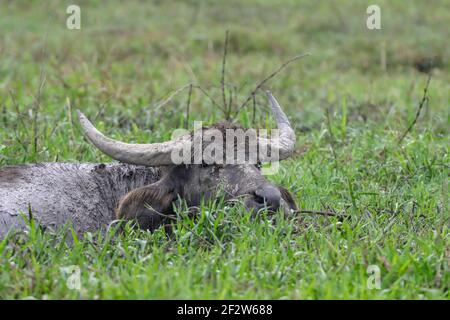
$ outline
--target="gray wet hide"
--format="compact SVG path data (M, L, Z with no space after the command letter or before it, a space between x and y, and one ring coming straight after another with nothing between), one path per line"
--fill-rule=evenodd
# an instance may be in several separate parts
M4 237L9 230L23 230L26 226L26 219L30 214L39 225L56 230L61 226L67 223L71 223L78 234L95 231L108 225L115 217L114 211L122 197L132 190L158 181L160 177L160 169L156 168L123 164L87 164L65 163L44 163L4 167L0 169L0 238Z

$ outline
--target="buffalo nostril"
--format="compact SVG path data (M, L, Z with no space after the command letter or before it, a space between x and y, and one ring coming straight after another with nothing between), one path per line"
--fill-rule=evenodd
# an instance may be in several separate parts
M264 204L266 201L267 200L263 197L257 194L256 190L254 194L254 199L256 203L260 204Z
M267 207L273 210L277 210L280 207L281 203L281 194L278 188L277 188L273 186L269 185L256 189L254 193L255 195L255 200L259 203L265 203Z

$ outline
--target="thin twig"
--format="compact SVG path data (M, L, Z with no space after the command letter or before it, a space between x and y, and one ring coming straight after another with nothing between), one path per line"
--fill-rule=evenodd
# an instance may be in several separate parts
M34 98L34 101L32 109L33 113L33 155L36 160L38 146L39 132L38 117L40 108L42 93L46 80L45 65L41 65L40 72L39 84L37 94ZM42 57L46 57L48 33L48 28L44 37L42 49Z
M337 156L335 150L334 143L335 145L335 140L334 135L332 130L331 121L330 112L329 108L326 108L327 125L329 133L330 141L330 145L335 162L335 168L338 169L338 163Z
M227 109L227 102L226 98L225 85L225 79L226 63L228 44L229 32L230 31L226 30L224 46L223 60L222 64L221 79L221 88L222 92L223 106L225 110L227 110L227 113L225 114L226 120L228 120L229 114L229 109Z
M228 121L230 117L233 103L233 88L230 88L229 91L229 96L228 107L227 111L228 111L226 119Z
M254 93L252 96L253 103L252 118L252 125L256 124L255 123L256 113L256 97Z
M348 218L349 216L350 215L336 213L334 212L328 211L324 211L306 210L297 210L293 212L296 213L300 213L315 214L325 216L332 216L340 218Z
M72 137L72 141L76 141L74 129L74 124L72 116L72 105L69 97L66 97L66 101L67 113L69 123Z
M290 59L285 62L277 69L272 73L257 84L256 86L242 104L236 111L235 116L239 113L241 109L243 109L246 105L252 98L253 95L266 83L280 72L287 66L293 62L294 62L304 57L309 56L309 53L305 53L296 56Z
M11 98L12 103L14 107L19 120L21 124L23 129L25 129L27 128L23 120L23 116L21 112L20 113L20 108L15 98L13 91L9 91Z
M193 85L193 88L199 89L213 104L213 106L217 107L224 112L226 112L225 111L221 105L214 100L214 98L213 98L199 85Z
M192 91L193 87L191 83L189 89L187 104L186 107L186 114L185 125L185 129L188 129L189 123L190 111L190 107Z
M428 94L428 90L431 79L431 73L429 73L426 85L424 89L423 95L418 108L416 115L414 119L407 129L400 138L398 142L400 144L406 136L412 129L417 122L418 119L421 113L422 109L425 104L425 102L428 102L429 98L427 94Z
M171 93L169 95L167 98L161 101L154 105L153 110L155 111L162 107L172 100L174 96L175 96L187 88L189 88L193 85L190 83L189 83L177 89Z
M33 153L35 158L37 154L38 139L39 135L38 116L40 107L42 90L44 86L46 79L46 77L44 72L41 68L40 81L37 94L34 98L35 98L35 100L33 106L33 138Z
M108 98L100 107L98 111L94 117L93 119L93 123L96 122L96 121L101 114L102 116L102 114L110 100L110 98Z

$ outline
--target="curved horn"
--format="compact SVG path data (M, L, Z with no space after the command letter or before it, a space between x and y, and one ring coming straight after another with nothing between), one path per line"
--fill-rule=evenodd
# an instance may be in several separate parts
M130 144L114 140L105 136L94 127L84 114L77 110L80 123L87 138L101 151L111 157L122 162L136 165L155 166L161 166L174 164L171 160L171 152L176 148L181 148L187 137L181 137L180 139L161 143L145 144Z
M259 160L262 162L274 161L273 152L278 150L278 160L287 159L292 153L294 151L296 139L295 134L285 113L284 113L276 99L273 96L270 91L266 91L268 99L271 105L272 112L275 118L277 123L277 127L279 131L279 135L277 139L272 139L258 138L258 145L260 149L267 150L271 150L271 158L266 154L259 154Z

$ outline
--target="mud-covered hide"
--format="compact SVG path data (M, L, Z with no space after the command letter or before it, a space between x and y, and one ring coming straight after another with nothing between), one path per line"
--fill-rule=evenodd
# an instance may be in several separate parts
M156 182L160 177L160 168L147 167L124 164L86 164L64 163L44 163L42 164L12 166L0 168L0 239L11 229L18 230L25 228L24 216L29 217L31 212L33 219L45 228L56 229L66 223L71 221L76 232L81 234L87 231L95 231L102 227L107 226L114 218L114 211L120 199L127 193L136 188Z

